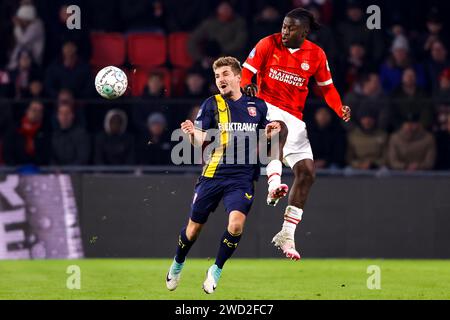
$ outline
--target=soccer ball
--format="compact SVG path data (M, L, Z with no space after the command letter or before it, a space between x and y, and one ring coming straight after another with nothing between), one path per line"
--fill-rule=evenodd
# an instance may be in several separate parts
M107 99L115 99L119 97L124 94L128 86L128 82L126 74L120 69L116 67L112 66L107 66L100 70L97 74L95 78L95 86L98 93L103 97Z

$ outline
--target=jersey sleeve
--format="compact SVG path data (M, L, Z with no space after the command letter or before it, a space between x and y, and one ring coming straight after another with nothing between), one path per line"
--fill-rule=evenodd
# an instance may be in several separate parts
M260 40L252 50L243 65L243 67L249 70L254 74L260 71L263 66L268 55L271 47L271 38L267 37Z
M317 83L328 105L335 111L337 115L341 118L343 117L342 106L342 102L340 96L333 83L332 77L328 63L325 53L321 49L320 58L321 56L319 66L316 72L315 77Z
M333 83L332 77L329 66L327 58L325 52L324 53L322 49L320 55L320 60L318 68L314 76L318 86L322 87L325 86L329 85Z
M197 115L196 119L194 123L195 128L199 129L200 130L205 131L209 129L214 128L216 124L215 121L214 103L212 98L209 98L203 102Z

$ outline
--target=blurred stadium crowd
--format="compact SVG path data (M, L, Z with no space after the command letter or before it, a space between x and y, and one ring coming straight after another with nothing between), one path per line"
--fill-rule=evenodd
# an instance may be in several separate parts
M280 30L283 17L290 9L300 6L312 10L322 25L322 29L309 35L309 39L321 46L327 54L336 85L345 101L353 109L353 121L345 126L326 106L312 80L305 116L317 167L371 169L386 167L399 170L450 170L450 73L448 24L442 14L448 11L449 4L444 1L402 1L292 0L207 1L199 0L99 0L93 1L1 0L0 8L0 163L7 165L79 165L170 164L170 134L184 118L194 119L201 101L216 92L211 67L212 60L222 55L234 55L242 61L259 39ZM104 101L96 94L93 81L96 71L109 64L115 64L127 72L130 84L127 96L116 101ZM381 30L368 30L366 9L371 3L381 6ZM76 4L81 8L81 29L69 30L66 25L67 5Z

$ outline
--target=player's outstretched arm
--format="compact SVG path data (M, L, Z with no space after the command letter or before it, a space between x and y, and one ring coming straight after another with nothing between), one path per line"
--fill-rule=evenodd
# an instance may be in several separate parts
M203 141L204 142L206 137L206 133L202 131L195 128L194 124L189 120L185 120L187 121L182 122L180 126L181 130L186 134L188 135L190 140L191 144L198 147L203 145Z
M329 107L333 109L339 117L340 117L346 122L350 121L351 117L351 110L349 106L347 106L343 105L339 94L337 90L333 84L329 84L331 85L322 86L320 87L323 95Z

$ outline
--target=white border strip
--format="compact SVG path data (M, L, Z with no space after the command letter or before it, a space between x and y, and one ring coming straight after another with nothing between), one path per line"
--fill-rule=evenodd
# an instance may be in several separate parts
M255 74L259 71L258 70L252 66L247 63L244 63L243 66L244 67L246 68Z
M333 83L333 80L331 79L328 80L323 82L317 82L318 86L325 86Z

